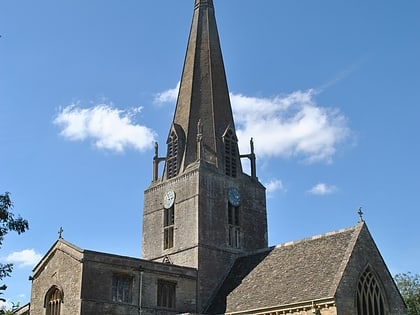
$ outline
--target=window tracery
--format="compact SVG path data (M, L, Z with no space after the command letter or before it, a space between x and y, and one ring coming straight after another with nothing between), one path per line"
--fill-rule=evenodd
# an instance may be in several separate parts
M384 299L384 295L377 279L371 267L367 267L360 277L357 288L357 315L387 315L388 313L385 306Z
M58 287L54 286L47 292L45 300L46 311L46 315L59 315L61 314L61 310L62 298L63 297L62 292Z

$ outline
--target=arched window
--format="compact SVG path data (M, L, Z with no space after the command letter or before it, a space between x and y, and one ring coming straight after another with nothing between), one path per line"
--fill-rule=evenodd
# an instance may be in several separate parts
M237 140L235 135L232 129L228 129L224 135L223 137L225 152L224 151L225 163L225 174L232 177L236 177L237 176L238 168L238 159Z
M357 288L357 315L387 315L388 313L385 306L385 302L383 293L381 288L377 280L375 275L370 267L367 267L360 277Z
M179 155L179 140L177 134L173 131L170 136L167 143L167 165L166 163L167 171L167 178L169 179L174 177L178 174L179 162L178 153Z
M61 313L61 305L63 301L63 293L58 287L54 286L49 289L49 290L46 295L45 299L46 315L60 315Z

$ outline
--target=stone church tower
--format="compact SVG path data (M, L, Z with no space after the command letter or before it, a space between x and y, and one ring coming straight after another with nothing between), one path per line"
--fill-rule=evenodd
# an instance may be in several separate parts
M237 315L407 315L406 307L387 267L362 217L356 226L271 247L267 247L267 221L265 189L256 176L255 156L252 139L249 153L240 155L232 112L212 0L195 0L193 18L174 118L169 128L165 154L161 157L156 143L153 163L153 181L144 193L142 258L129 257L83 249L60 237L35 267L30 278L32 282L31 302L15 313L21 315L174 315L180 314ZM240 163L243 158L250 159L250 174L245 174Z
M158 157L157 148L154 163L155 171L153 181L144 196L143 233L143 259L170 262L179 265L197 268L199 280L198 287L201 307L205 306L214 290L223 278L238 255L267 247L267 231L265 189L255 176L255 158L251 141L251 154L240 156L226 78L215 18L212 0L196 0L193 18L174 118L169 130L166 156L162 158ZM240 159L245 157L251 160L251 175L244 174ZM159 161L165 162L162 178L158 178L157 170Z

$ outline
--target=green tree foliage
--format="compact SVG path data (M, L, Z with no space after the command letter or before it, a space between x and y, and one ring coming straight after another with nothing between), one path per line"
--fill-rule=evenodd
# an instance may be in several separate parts
M394 278L404 300L407 306L408 315L420 315L420 275L409 273L403 273L397 274Z
M10 193L6 192L6 193L0 195L0 249L3 243L4 238L10 231L14 231L20 234L24 232L29 228L28 221L19 216L15 217L15 215L10 211L13 209L13 205L12 201L10 197ZM13 269L13 264L6 264L0 263L0 281L6 277L10 276ZM7 286L4 284L0 286L0 296L7 287ZM5 300L0 297L0 300Z

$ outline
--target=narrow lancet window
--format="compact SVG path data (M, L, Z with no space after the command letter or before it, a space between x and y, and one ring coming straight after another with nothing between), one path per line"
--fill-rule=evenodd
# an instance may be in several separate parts
M172 248L174 244L174 227L175 219L174 206L173 204L170 208L166 209L164 209L164 220L163 224L164 228L164 242L163 246L164 250Z
M230 203L228 203L228 242L229 246L235 248L240 248L241 246L240 233L239 210L239 206L235 206Z
M167 178L169 179L175 177L178 173L178 169L179 161L178 157L179 151L179 141L178 137L175 132L172 132L168 140L167 163L166 168L167 166Z
M224 151L225 163L225 174L232 177L237 177L238 169L238 156L237 143L237 139L232 129L228 129L223 138L225 153Z
M387 315L388 313L385 306L384 300L384 296L381 288L371 268L368 266L361 276L358 283L357 290L357 315Z

